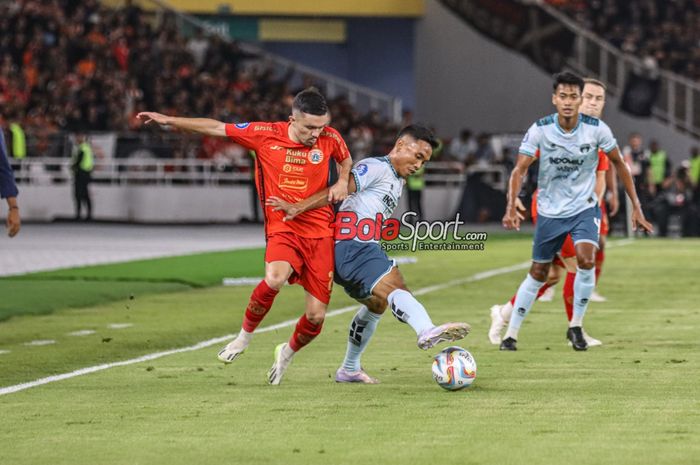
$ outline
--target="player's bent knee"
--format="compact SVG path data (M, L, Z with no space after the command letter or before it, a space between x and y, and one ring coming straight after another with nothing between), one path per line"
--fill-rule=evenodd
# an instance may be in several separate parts
M325 312L306 312L306 317L309 322L314 325L322 325L324 321L325 317Z
M536 280L544 283L547 279L549 270L549 266L546 265L548 264L544 264L534 263L530 270L530 275Z
M595 267L595 260L592 258L584 258L586 259L582 259L578 260L578 267L581 269L587 270L591 269Z
M283 287L287 280L286 276L282 273L274 272L270 272L266 274L265 279L266 283L272 288L278 290Z
M389 304L383 299L370 299L370 300L363 302L372 313L380 315L383 314Z

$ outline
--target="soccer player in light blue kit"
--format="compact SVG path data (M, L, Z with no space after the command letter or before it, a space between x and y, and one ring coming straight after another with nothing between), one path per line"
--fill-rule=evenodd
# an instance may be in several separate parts
M434 325L425 308L415 298L407 288L394 260L388 258L377 240L358 233L352 237L347 234L348 224L342 220L336 220L336 238L335 253L335 282L342 285L347 293L363 305L354 317L350 325L346 356L335 377L337 382L356 382L375 385L379 381L367 374L361 367L360 359L371 338L384 311L389 306L398 320L411 326L418 336L417 343L419 348L426 350L441 342L458 340L466 336L471 329L467 323L446 323L438 326ZM349 196L340 206L338 218L353 218L359 224L363 219L373 223L379 213L387 220L397 206L407 177L420 169L430 158L433 150L438 144L431 130L421 126L411 125L402 129L392 150L387 156L361 160L352 170L348 188ZM327 190L318 193L301 202L290 204L280 198L268 197L267 204L286 212L286 219L291 220L300 213L327 204Z
M594 190L598 160L598 149L603 150L614 165L632 202L632 221L634 230L638 225L651 232L653 228L645 219L629 172L620 155L616 140L608 126L602 120L578 113L582 101L583 79L569 71L555 75L552 101L558 112L539 120L529 128L520 146L517 163L510 177L507 208L502 222L506 229L519 229L520 220L515 207L523 176L534 161L536 152L540 150L540 165L538 177L538 218L533 243L533 261L528 275L519 287L508 329L500 346L501 350L517 351L518 332L523 321L532 306L540 287L544 285L553 259L569 232L573 238L577 259L577 272L574 284L574 312L566 335L576 351L588 350L582 331L583 318L592 292L595 286L595 254L599 244L601 213Z

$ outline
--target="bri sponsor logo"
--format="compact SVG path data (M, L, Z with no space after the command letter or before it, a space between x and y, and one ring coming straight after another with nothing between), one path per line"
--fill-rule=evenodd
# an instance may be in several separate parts
M342 211L337 213L333 226L335 230L335 240L383 241L381 245L383 249L388 251L397 250L407 251L426 250L484 250L484 242L489 236L484 232L460 232L459 227L465 224L458 213L453 221L416 221L417 213L410 211L406 212L402 215L400 220L395 218L386 218L380 212L373 218L360 218L354 211Z
M235 127L239 129L243 129L247 128L250 124L251 123L237 123L239 124L235 124Z

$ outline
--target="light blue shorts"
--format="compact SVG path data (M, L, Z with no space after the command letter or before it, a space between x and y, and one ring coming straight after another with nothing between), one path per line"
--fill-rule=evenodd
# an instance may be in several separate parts
M571 233L574 245L583 242L593 243L598 248L601 220L601 211L597 205L568 218L549 218L538 214L533 244L533 251L532 258L534 262L547 263L551 262L562 247L567 235Z
M335 266L334 281L344 287L346 293L351 297L357 300L364 300L370 297L376 284L396 266L395 261L387 256L378 243L370 242L362 242L354 240L342 240L335 243Z

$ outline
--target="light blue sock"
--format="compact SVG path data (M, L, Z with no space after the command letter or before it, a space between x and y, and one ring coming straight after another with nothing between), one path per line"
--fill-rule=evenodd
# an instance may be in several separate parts
M577 271L574 283L574 291L573 314L569 327L578 327L582 326L582 322L589 302L590 297L595 287L595 269L582 269L577 267Z
M396 289L389 294L387 298L388 303L395 317L400 321L408 324L413 328L418 336L426 329L434 327L434 326L426 310L421 303L417 301L411 293L402 289Z
M373 334L381 317L381 314L376 314L368 310L367 306L362 306L356 314L350 324L348 343L345 358L342 364L343 368L349 371L357 371L361 369L361 356Z
M538 291L545 283L536 280L528 273L525 279L521 284L517 292L512 314L510 320L508 329L504 338L512 338L517 340L519 330L524 319L529 312L536 298Z

